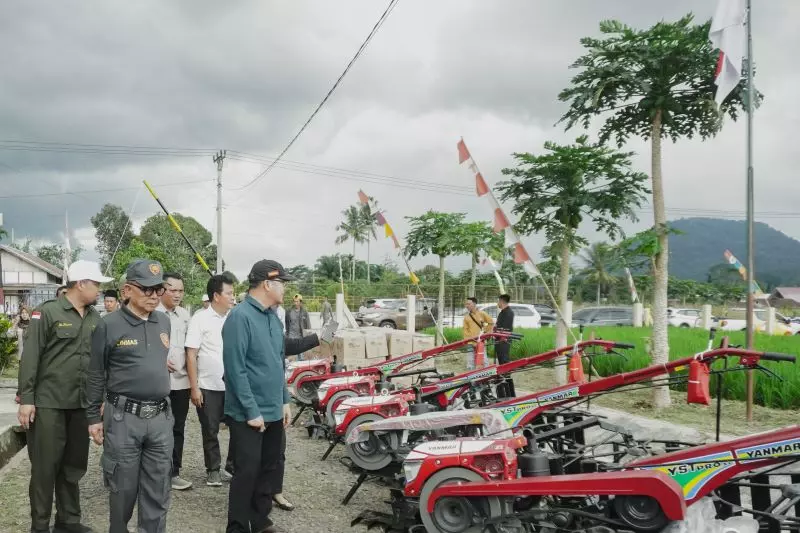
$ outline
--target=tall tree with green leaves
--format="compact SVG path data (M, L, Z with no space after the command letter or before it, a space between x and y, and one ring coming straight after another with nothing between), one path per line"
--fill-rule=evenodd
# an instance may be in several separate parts
M461 248L471 256L471 273L468 292L469 296L475 296L476 275L479 257L482 252L497 260L501 259L505 250L504 247L504 238L502 234L494 233L491 226L487 223L483 221L464 223L461 227Z
M439 284L436 343L441 343L444 339L442 325L444 306L445 278L445 261L447 257L464 253L463 238L463 225L464 213L445 213L429 211L419 217L406 217L410 225L410 230L406 238L406 245L404 252L409 259L419 256L436 255L439 259Z
M66 253L66 249L64 245L59 244L45 244L38 247L35 253L41 259L51 264L60 268L64 263L64 257ZM71 252L67 262L70 264L78 259L83 250L82 246L78 245L71 248Z
M343 219L335 229L342 232L336 239L336 244L342 244L350 240L353 245L353 260L351 264L351 281L355 281L355 267L356 245L367 240L369 233L369 229L365 221L363 206L359 205L353 205L342 211Z
M114 252L128 247L135 236L129 216L122 207L112 204L105 204L101 210L89 220L95 229L95 235L97 242L96 250L100 255L101 263L104 270L108 267Z
M596 301L597 305L601 305L601 297L604 290L607 296L609 289L619 281L618 277L614 274L614 270L618 267L618 258L615 247L603 242L596 242L584 250L581 256L586 265L581 272L584 279L589 282L596 285Z
M589 243L577 233L584 219L590 220L595 229L606 234L613 239L622 233L619 222L625 219L636 220L634 208L639 207L648 191L646 187L647 175L631 170L631 153L618 151L597 143L590 143L587 136L580 136L574 144L562 145L546 141L543 154L514 153L517 167L503 169L502 173L513 178L497 185L503 201L514 201L513 213L518 216L517 229L524 234L543 232L554 250L558 250L560 258L560 271L557 303L564 310L568 299L570 259L572 252ZM568 329L563 320L558 320L556 347L566 346Z
M174 229L165 215L158 214L150 217L145 221L140 230L138 239L151 250L157 250L162 251L168 255L169 261L164 266L166 271L174 271L183 275L187 301L192 304L199 303L208 279L208 274L195 258L194 254L178 232ZM212 244L212 236L210 231L192 217L182 215L178 213L172 213L184 234L208 264L213 265L216 261L216 245ZM119 261L115 258L114 264Z
M717 109L714 99L715 86L713 80L718 54L711 46L708 37L711 22L696 25L691 14L675 22L660 22L645 30L637 30L615 20L600 22L601 38L586 37L580 40L587 53L575 61L571 67L581 71L559 95L559 99L569 103L569 109L562 118L568 129L578 124L587 129L595 117L602 117L600 140L604 142L613 138L621 148L631 135L651 140L651 158L652 198L655 230L658 236L658 249L655 256L655 280L653 310L653 363L667 363L669 352L667 333L668 240L661 162L662 156L661 139L668 138L674 142L681 138L698 136L704 139L715 135L721 128L724 115L736 120L743 109L744 83L740 84ZM654 388L654 403L656 407L666 407L670 402L667 387Z

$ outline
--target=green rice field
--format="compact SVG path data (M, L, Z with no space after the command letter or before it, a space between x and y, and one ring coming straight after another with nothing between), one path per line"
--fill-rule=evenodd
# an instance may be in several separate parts
M593 373L603 376L642 368L649 365L648 345L651 332L650 328L616 327L586 329L583 338L588 339L591 332L598 338L634 344L636 349L620 351L627 357L605 355L592 358ZM770 376L762 372L755 372L755 402L760 405L781 409L800 409L800 365L786 362L767 362L763 365L783 379ZM705 349L708 342L708 332L701 329L669 328L670 358L676 359L690 356ZM543 328L534 330L519 330L525 337L512 345L512 358L541 353L554 348L555 328ZM755 350L786 353L800 356L800 336L772 336L757 333L755 341ZM745 401L746 396L746 377L743 371L724 373L722 398ZM731 345L744 345L744 332L726 332ZM450 343L461 338L461 329L445 329L445 336ZM711 383L712 395L716 390L715 376ZM717 335L715 346L719 345L722 335L721 331ZM722 368L723 363L718 361L713 368ZM681 390L681 386L674 386L674 390ZM737 360L731 359L730 365Z

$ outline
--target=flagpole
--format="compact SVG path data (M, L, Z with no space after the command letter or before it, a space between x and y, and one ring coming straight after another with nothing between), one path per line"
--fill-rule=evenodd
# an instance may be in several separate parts
M747 216L747 299L746 345L747 349L753 349L754 333L754 262L754 180L753 157L753 113L755 97L753 83L753 63L751 0L746 0L747 59L746 101L747 111ZM754 383L753 370L748 370L746 383L747 387L746 418L748 422L752 421L752 414Z

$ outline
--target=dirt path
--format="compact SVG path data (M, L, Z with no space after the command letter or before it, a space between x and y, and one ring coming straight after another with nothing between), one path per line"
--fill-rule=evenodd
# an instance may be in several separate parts
M314 533L365 532L365 527L350 528L350 521L361 511L369 508L387 510L388 489L365 483L346 508L339 503L356 477L337 460L343 455L343 448L339 446L324 463L319 460L327 446L327 442L308 439L305 430L291 427L288 435L287 463L285 494L297 508L291 512L284 512L276 508L272 515L277 524L290 533ZM200 432L196 414L192 409L187 424L187 435L184 454L182 476L195 483L193 488L183 492L173 491L173 499L168 518L167 531L171 533L211 533L224 532L226 523L228 490L227 484L220 488L206 487ZM0 473L0 533L26 533L30 526L28 495L28 484L30 467L25 449ZM108 510L107 493L103 486L99 468L100 448L92 444L89 461L89 469L82 482L82 505L85 523L100 532L108 531ZM224 457L227 452L228 432L221 432L220 439ZM135 531L136 511L128 529Z

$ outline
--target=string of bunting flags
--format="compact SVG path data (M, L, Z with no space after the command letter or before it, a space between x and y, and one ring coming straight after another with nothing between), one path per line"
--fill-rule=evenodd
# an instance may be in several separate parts
M540 276L539 271L513 228L498 201L484 179L462 138L457 145L460 166L467 161L467 166L474 175L477 197L486 197L493 211L493 232L498 233L504 233L505 245L513 248L513 259L516 264L521 264L527 273L534 277Z
M418 286L420 282L418 277L411 268L406 258L399 241L393 229L384 216L382 212L378 211L370 214L375 218L377 224L382 227L386 238L391 238L393 242L394 247L402 258L408 270L410 280L413 285ZM363 205L369 207L370 205L370 198L360 189L358 193L359 202Z

